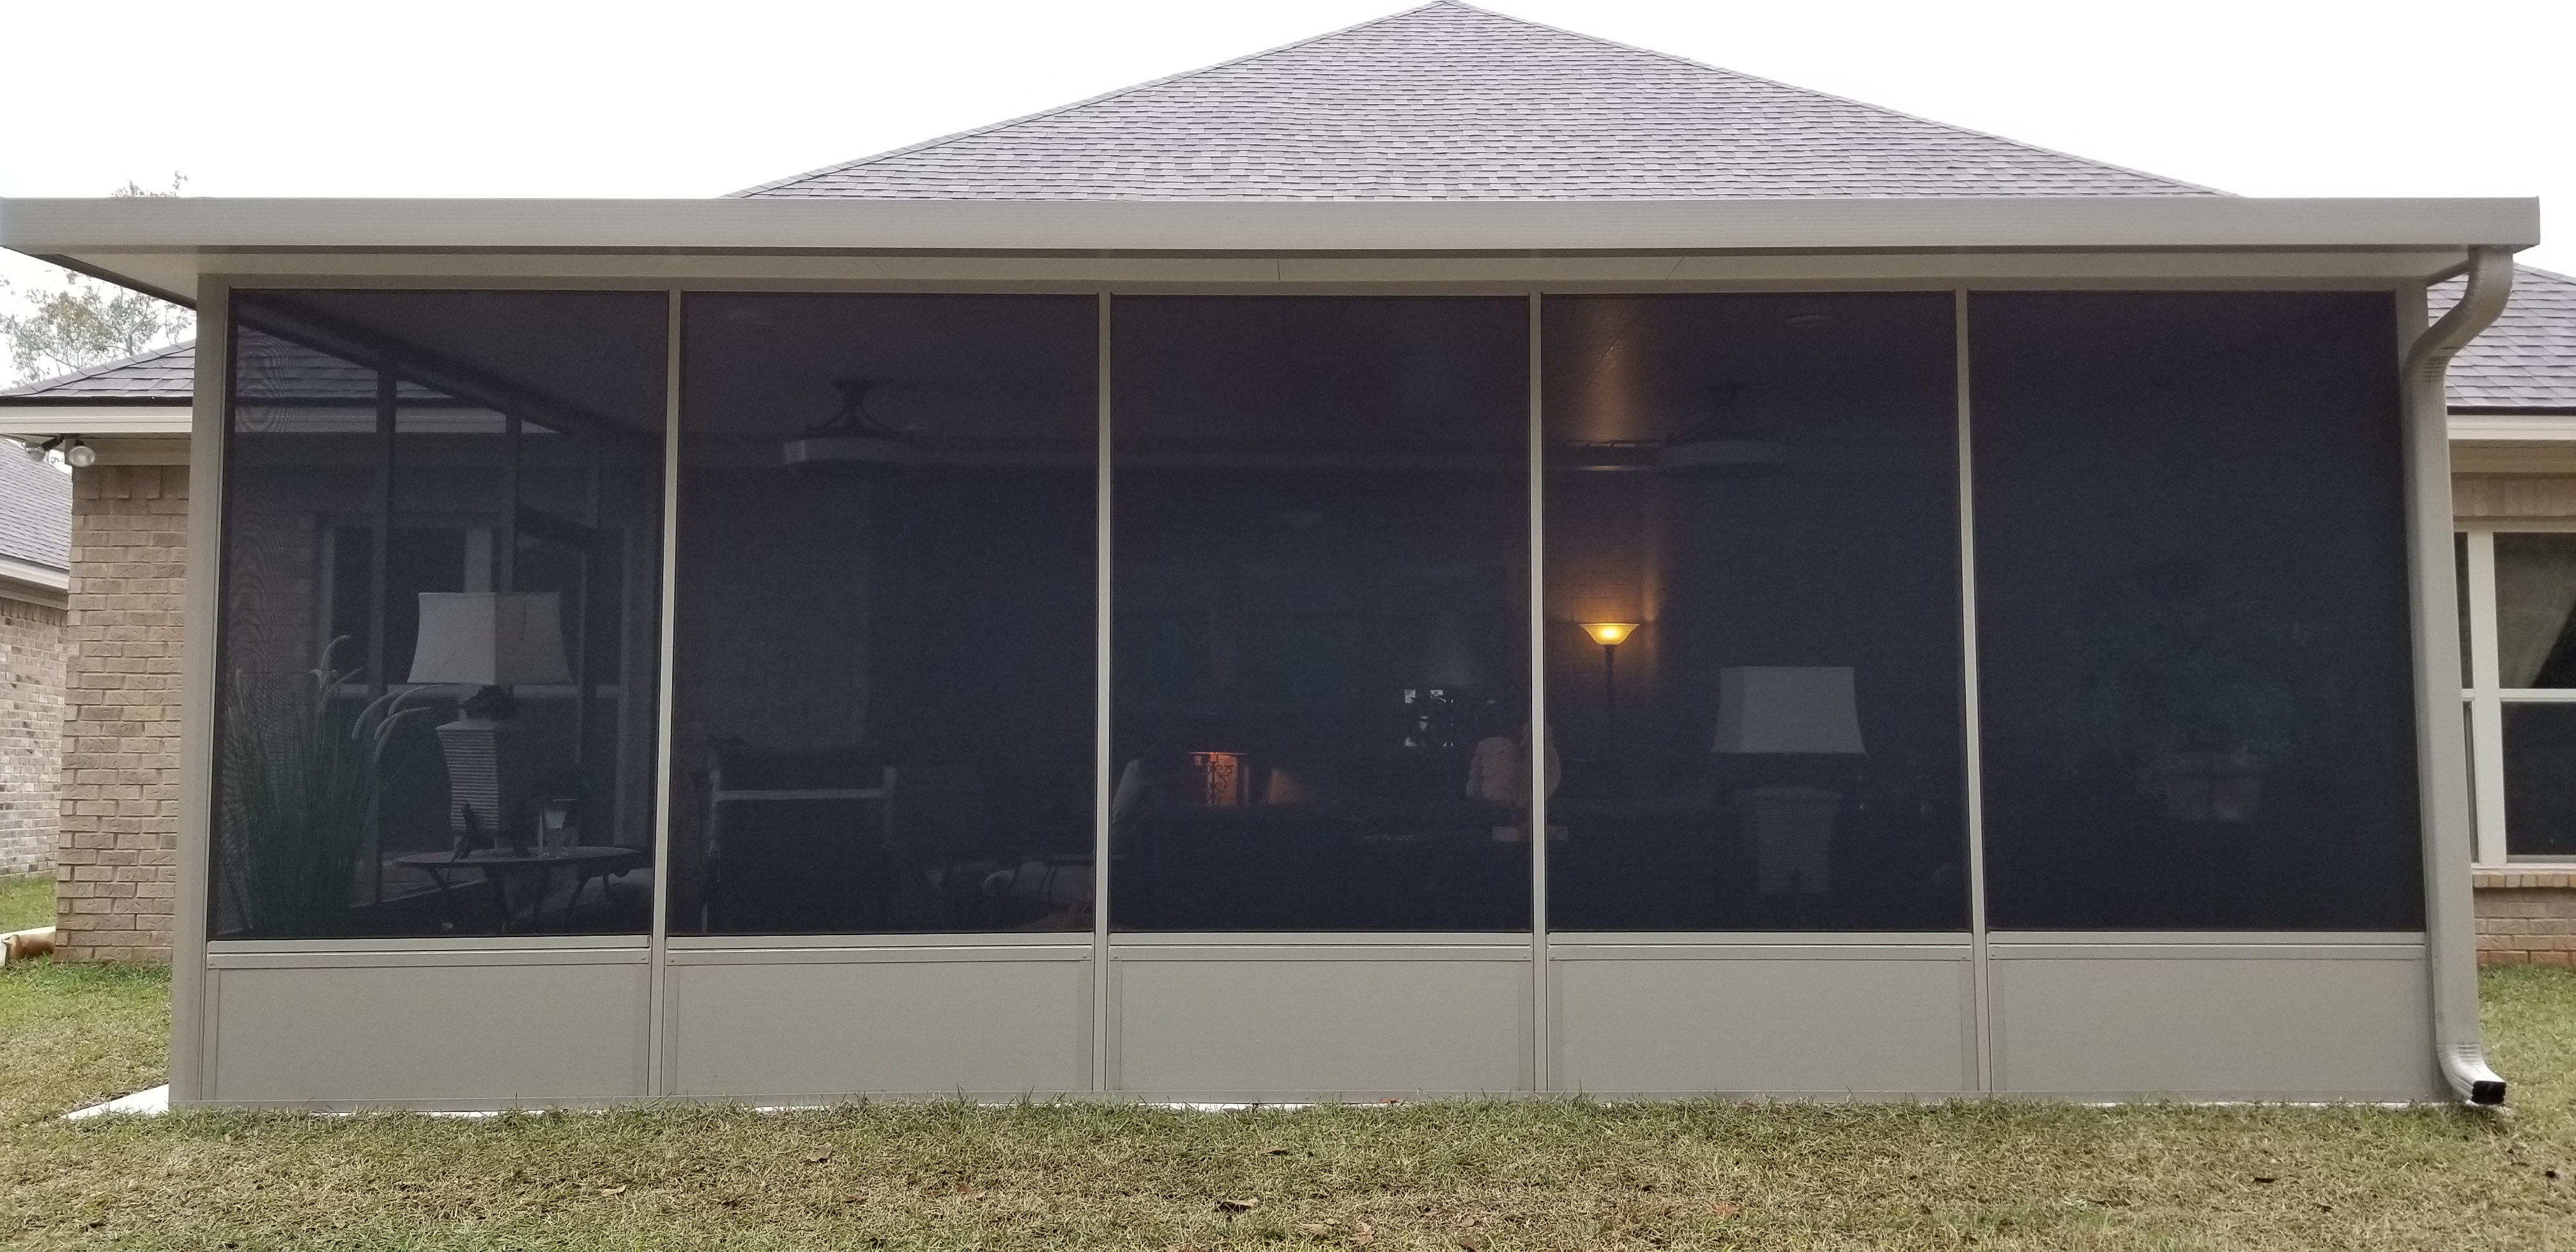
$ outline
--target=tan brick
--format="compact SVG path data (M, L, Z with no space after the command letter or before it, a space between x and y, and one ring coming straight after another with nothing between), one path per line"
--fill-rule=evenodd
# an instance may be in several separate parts
M71 960L166 961L175 879L177 725L183 652L187 479L185 467L95 466L74 476L72 601L62 624L65 703L57 859L72 895L62 907L62 949Z

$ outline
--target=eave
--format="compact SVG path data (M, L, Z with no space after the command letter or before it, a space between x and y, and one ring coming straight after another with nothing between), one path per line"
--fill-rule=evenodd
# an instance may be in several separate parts
M1718 200L970 201L785 199L622 200L113 198L0 200L0 245L130 286L184 300L200 273L255 271L258 253L508 253L1123 256L1483 256L1959 252L2378 251L2449 255L2477 246L2524 248L2539 241L2536 199L2289 199L2121 195L2117 196L1823 197Z

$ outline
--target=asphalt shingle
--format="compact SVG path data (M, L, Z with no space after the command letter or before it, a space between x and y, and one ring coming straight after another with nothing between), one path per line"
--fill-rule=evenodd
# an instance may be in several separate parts
M0 442L0 556L55 570L69 570L71 495L69 474L49 463L40 452Z
M186 341L68 374L0 391L0 398L19 402L188 400L193 394L194 342Z
M185 341L162 349L0 392L0 407L62 403L186 403L193 398L195 342ZM246 400L338 400L359 404L372 403L376 393L373 369L247 328L241 328L239 395ZM405 380L397 391L404 400L443 399L443 394Z
M2207 189L1662 54L1442 0L1298 43L1014 120L811 172L738 193L752 196L941 199L1672 199L1821 196L2216 194Z
M2452 362L2448 376L2450 403L2454 411L2555 411L2576 414L2576 278L2526 266L2518 267L2507 306L2496 322L2465 347ZM2442 311L2457 302L2463 280L2453 280L2432 289L2428 296L2431 308Z

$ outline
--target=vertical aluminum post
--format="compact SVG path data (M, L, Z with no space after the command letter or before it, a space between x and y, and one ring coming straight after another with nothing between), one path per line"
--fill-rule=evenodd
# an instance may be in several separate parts
M1954 288L1954 352L1961 616L1962 697L1961 708L1972 964L1974 1038L1977 1090L1989 1094L1995 1089L1992 1053L1993 1032L1983 808L1972 431L1972 398L1969 290Z
M667 291L663 529L661 559L655 736L655 803L653 829L654 890L649 938L649 1008L645 1091L648 1096L667 1095L667 947L671 890L670 817L674 793L672 738L675 695L674 688L681 451L680 432L684 293L677 286Z
M1548 854L1549 832L1547 764L1552 739L1546 702L1546 649L1544 496L1545 478L1542 344L1543 300L1539 291L1528 294L1527 346L1529 570L1528 586L1530 757L1527 767L1530 802L1528 832L1531 860L1531 958L1533 1089L1544 1092L1555 1089L1552 1059L1552 992L1548 935Z
M1095 1091L1107 1091L1111 1085L1112 997L1110 931L1112 762L1110 736L1111 718L1112 558L1111 433L1112 412L1111 295L1104 290L1096 296L1095 606L1095 770L1091 1042L1090 1086Z

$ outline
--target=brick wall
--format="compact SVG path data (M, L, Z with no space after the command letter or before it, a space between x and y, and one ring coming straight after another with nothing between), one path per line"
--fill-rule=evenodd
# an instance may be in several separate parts
M67 960L168 960L172 918L187 488L187 470L178 466L102 465L78 472L74 481L70 606L64 626L66 686L56 899L62 951Z
M0 879L51 869L58 833L58 782L63 712L63 609L0 597Z
M2477 938L2480 964L2535 964L2576 965L2576 867L2532 868L2474 870Z

